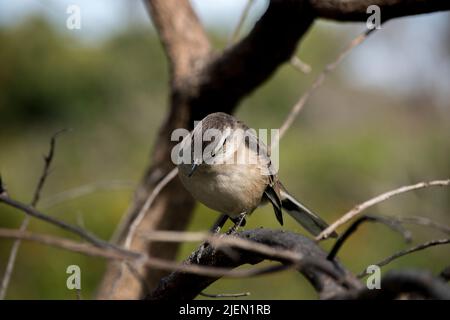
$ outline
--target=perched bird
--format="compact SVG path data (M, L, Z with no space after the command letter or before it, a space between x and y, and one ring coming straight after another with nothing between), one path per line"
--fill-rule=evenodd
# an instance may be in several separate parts
M280 182L264 143L259 140L255 132L249 129L244 123L225 113L212 113L207 116L195 126L194 130L184 138L180 145L177 161L179 172L178 174L183 184L193 197L208 207L221 213L225 219L220 222L218 228L222 227L228 217L234 222L236 228L245 224L245 216L250 214L261 204L268 202L272 204L277 220L283 225L282 208L313 235L317 235L328 226L321 218L312 212L293 197Z

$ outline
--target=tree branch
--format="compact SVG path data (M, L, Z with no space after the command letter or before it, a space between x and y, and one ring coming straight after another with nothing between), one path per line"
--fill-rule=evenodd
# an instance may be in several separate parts
M44 157L44 166L40 177L37 185L34 192L33 198L30 205L32 207L36 207L40 199L43 188L48 177L50 173L50 169L51 165L54 155L56 143L56 138L61 134L65 132L65 129L55 133L50 140L50 144L48 153ZM21 242L18 238L13 244L8 259L4 275L3 276L0 288L0 300L3 300L5 298L11 277L14 269L15 263L20 248ZM27 229L29 224L29 216L25 216L19 229L23 231Z
M379 203L387 200L394 196L396 196L408 192L416 190L430 187L435 186L450 186L450 179L446 180L438 180L427 182L422 182L412 185L406 186L386 192L378 196L368 200L356 206L351 210L346 213L340 218L319 234L316 238L317 242L318 241L328 238L330 234L334 231L340 226L346 223L353 218L358 215L365 210Z
M271 76L278 67L289 60L297 48L297 44L309 28L315 17L307 1L300 1L286 0L284 1L271 1L266 11L247 36L231 47L227 48L224 52L212 58L200 75L198 92L192 96L191 104L193 108L192 120L200 120L209 113L218 111L231 112L240 100L249 94Z
M350 227L348 227L344 233L338 238L327 257L327 259L331 261L334 260L338 252L348 238L356 231L360 224L367 222L378 222L383 224L387 226L393 230L399 232L407 242L411 241L411 236L410 232L406 231L400 224L400 223L395 220L384 217L371 215L367 215L359 218L352 223Z
M382 267L399 258L409 254L412 253L426 249L434 246L448 244L450 243L450 239L440 239L438 240L434 240L426 242L410 248L398 252L378 262L371 264L373 265L377 265L378 267ZM365 270L358 274L358 278L361 278L368 274Z
M175 87L182 87L183 82L194 76L192 73L195 65L201 64L210 51L210 44L206 34L198 18L194 12L188 0L145 0L153 22L157 30L170 64L171 78Z
M52 216L50 216L39 211L32 207L15 200L11 198L4 194L0 194L0 202L17 209L28 215L49 223L54 225L62 229L70 232L93 244L98 247L103 248L113 248L118 251L123 251L123 249L113 244L99 238L93 234L86 230L78 226L67 223Z
M381 11L381 18L384 23L389 19L412 15L428 13L439 11L450 10L450 2L445 0L344 0L309 0L310 3L318 17L323 18L342 21L366 21L369 15L366 11L369 6L376 5L380 7Z
M105 248L100 248L94 245L87 243L82 243L60 237L43 234L34 233L17 229L10 229L0 228L0 238L17 239L35 242L94 257L123 261L126 263L134 263L133 270L135 265L141 265L145 267L196 275L206 277L225 277L236 278L251 277L286 270L292 267L303 266L315 267L320 271L332 276L336 280L341 280L341 275L327 265L307 258L296 258L295 260L287 259L285 265L235 270L233 268L198 265L199 264L181 264L175 261L171 261L149 256L125 249L118 249L113 247ZM221 250L228 253L225 246L221 246ZM347 279L343 279L343 283L349 283ZM244 244L248 240L240 239ZM247 252L256 253L252 251L246 250ZM241 242L238 247L242 244Z
M450 288L442 279L433 276L430 272L415 270L407 270L397 271L391 270L381 279L381 289L370 289L366 288L362 289L345 292L345 293L336 295L333 299L348 300L355 300L353 299L366 300L368 299L373 300L389 300L403 298L418 298L448 300L450 299Z
M352 50L363 42L373 31L378 29L372 29L366 31L354 38L334 60L326 66L313 82L309 89L305 91L293 107L284 121L280 128L279 135L279 141L281 139L292 124L311 96L323 83L325 80L327 75L336 69L336 68Z
M296 267L312 284L323 298L350 288L358 288L362 285L358 281L339 265L326 260L326 253L311 240L303 236L288 232L265 229L258 229L239 232L236 236L243 239L270 246L275 250L279 249L295 251L302 257ZM183 263L187 265L196 265L232 268L245 264L256 264L264 260L272 260L280 262L288 266L292 265L292 261L243 249L234 248L232 257L225 251L217 249L213 246L201 246ZM175 272L160 280L158 287L146 298L154 300L186 300L194 298L212 283L219 279L219 277L207 277L187 274L182 272Z

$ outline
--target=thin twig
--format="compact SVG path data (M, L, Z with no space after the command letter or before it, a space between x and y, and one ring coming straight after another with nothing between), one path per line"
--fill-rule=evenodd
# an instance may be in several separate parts
M340 218L323 231L316 237L316 241L319 241L328 238L330 234L334 231L340 226L344 224L365 210L379 203L387 200L394 196L415 190L429 187L434 186L450 186L450 179L446 180L438 180L427 182L422 182L412 185L406 186L396 189L389 191L369 200L362 203L356 206L351 210L346 213Z
M13 242L9 255L4 274L2 280L0 288L0 300L4 300L8 289L9 285L14 269L19 249L20 249L21 241L22 240L18 239ZM19 230L24 231L28 228L30 218L29 216L25 216L20 226Z
M67 223L52 216L50 216L39 211L32 207L15 200L3 194L4 195L0 195L0 202L15 208L27 214L28 215L49 223L59 227L64 230L68 231L79 236L83 239L101 248L112 248L119 252L124 250L120 247L101 239L96 236L88 231L78 226Z
M233 236L216 235L208 233L198 232L188 232L166 231L153 231L146 234L142 234L142 237L152 241L177 242L193 242L204 241L215 248L219 249L223 247L234 247L273 257L274 258L284 259L294 263L300 260L303 257L297 252L278 248L274 248L269 246Z
M254 0L247 0L246 6L244 8L242 12L237 25L229 40L228 44L230 45L236 42L239 36L240 32L247 17L254 2Z
M292 108L279 130L279 139L281 139L289 128L293 123L301 110L302 110L304 106L311 96L313 92L321 86L329 73L336 69L336 68L352 50L354 48L360 44L373 32L378 29L368 29L350 42L350 43L337 57L333 62L327 65L315 80L312 84L310 88L306 91Z
M434 246L448 244L450 243L450 239L441 239L439 240L434 240L420 244L416 246L398 252L376 263L372 264L373 265L377 265L378 267L382 267L399 258L414 252L420 251L428 248ZM363 271L357 275L358 279L363 277L368 273L365 269L364 271Z
M204 292L200 292L199 295L206 297L213 298L236 298L241 297L250 296L250 292L237 293L225 294L227 293L217 294L212 294Z
M332 272L323 264L318 261L306 258L289 265L281 268L277 265L268 267L244 269L237 269L228 268L181 264L175 261L171 261L154 257L150 257L136 252L123 249L119 251L113 248L100 248L94 245L86 243L81 243L64 238L14 229L8 229L0 228L0 238L18 239L36 242L55 247L95 257L99 257L111 260L129 261L147 267L155 268L170 271L177 271L213 277L230 277L234 278L251 277L299 267L305 265L314 266L320 270L334 277L338 277L338 275Z
M56 145L56 138L68 130L64 129L57 132L51 137L50 141L50 145L48 153L44 157L44 167L33 196L33 198L30 205L33 207L37 207L36 206L39 201L43 188L48 176L50 173L50 169L53 158Z
M133 276L139 281L144 292L150 292L150 289L147 283L145 278L139 273L138 269L134 266L132 262L128 261L124 261L126 262L123 262L123 265L127 266Z
M440 231L446 234L450 234L450 227L441 223L436 222L428 218L419 216L414 216L410 217L398 217L392 218L403 224L414 224L432 228Z
M23 231L19 229L14 229L0 228L0 238L17 239L41 243L42 244L60 248L66 250L90 256L116 260L117 259L131 259L140 257L140 255L133 253L129 255L125 255L125 253L118 252L109 248L106 249L84 242L83 243L60 237L36 233L28 231Z
M383 224L387 226L393 230L398 232L402 235L406 242L411 242L411 233L403 228L400 223L393 219L390 219L386 217L377 216L373 215L366 215L359 218L351 224L351 225L337 240L326 258L331 261L334 260L339 250L343 245L348 238L356 231L360 224L367 222L378 222Z
M57 193L48 197L44 198L40 201L40 208L47 209L64 202L71 200L94 193L94 192L106 190L108 191L113 190L119 190L126 189L134 187L134 183L132 181L124 180L113 180L111 181L107 181L97 182L90 184L83 185L78 187Z
M167 174L164 177L154 188L144 204L137 215L132 222L128 231L124 244L124 248L129 249L131 245L132 241L139 226L146 215L148 210L151 206L156 198L164 187L174 179L178 173L178 169L175 167ZM125 267L130 267L130 265L122 263L120 266L118 275L113 282L112 287L111 285L110 295L113 294L118 284L124 275ZM134 269L134 271L129 268L131 272L134 276L138 276L138 271ZM136 278L141 282L141 277Z
M52 136L50 140L50 144L48 153L44 157L44 165L42 173L39 179L36 187L34 193L30 206L35 208L39 201L43 188L48 177L50 173L50 169L54 154L56 143L56 138L67 130L64 129L57 132ZM21 243L20 239L17 239L13 244L9 255L4 275L3 276L0 288L0 300L4 299L6 295L15 265L15 263ZM30 221L30 216L25 216L20 226L20 230L24 231L27 229Z
M290 64L297 70L305 74L306 74L310 73L312 69L311 66L302 61L302 60L295 55L290 59Z
M136 231L142 221L147 213L148 210L151 206L158 195L165 186L177 176L178 170L176 166L157 184L148 198L133 221L128 232L124 245L125 248L130 248L131 242L134 237Z

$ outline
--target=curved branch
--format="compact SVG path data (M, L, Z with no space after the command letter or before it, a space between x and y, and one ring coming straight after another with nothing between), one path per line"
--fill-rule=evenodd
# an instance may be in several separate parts
M40 199L43 188L48 177L50 173L50 169L51 165L54 155L56 143L56 138L61 134L65 132L65 129L57 132L52 136L50 140L50 144L48 153L44 157L44 166L40 177L37 185L34 192L33 198L30 204L31 207L36 207ZM0 289L0 300L4 299L8 289L9 284L15 265L16 259L20 248L21 242L18 238L13 244L8 259L5 271L1 282ZM30 218L29 216L25 216L21 223L20 230L26 230L29 224Z
M406 255L429 248L430 247L441 245L450 244L450 239L441 239L437 240L432 240L418 245L398 252L376 263L371 264L376 265L380 267L384 266L397 259ZM364 277L367 273L365 270L358 274L358 278Z
M395 196L408 192L416 190L430 187L435 186L441 187L446 186L450 186L450 178L445 180L436 180L428 182L422 182L412 185L404 186L384 193L368 200L356 206L341 217L320 233L316 238L317 241L319 241L327 238L340 226L351 220L365 210L377 204L387 200Z
M13 199L9 197L5 194L0 194L0 203L4 204L17 209L26 214L30 216L49 223L58 227L64 230L72 233L100 248L111 248L119 252L126 252L123 248L99 238L92 233L78 226L70 224L52 216L43 213L30 206Z
M308 2L304 0L287 0L281 1L271 0L266 11L253 28L248 35L234 45L224 50L224 52L212 58L201 73L198 89L192 97L191 104L193 108L192 120L200 120L209 113L218 111L231 112L240 100L249 94L271 76L283 63L288 62L297 48L298 43L314 21L315 16Z
M448 300L450 299L450 287L441 278L435 277L428 271L410 270L403 270L401 271L389 271L381 280L380 289L361 289L347 292L343 294L336 295L333 299L345 300L362 299L381 300L379 299L389 300L401 298L417 298Z
M349 288L353 289L360 288L361 284L348 272L339 265L326 260L326 253L311 240L303 236L289 232L265 229L256 229L237 233L237 237L249 240L275 248L291 250L299 253L302 257L295 266L311 283L322 298L342 292ZM235 268L244 264L256 264L264 260L271 260L280 262L286 266L292 266L292 261L287 261L276 257L235 248L232 252L220 250L210 245L199 247L183 264L190 265L198 265L231 268ZM157 288L147 296L147 299L156 300L184 300L193 299L212 283L221 277L208 277L178 272L174 272L161 280ZM284 266L275 266L279 268Z
M378 222L383 224L387 226L393 230L398 232L402 235L406 242L411 242L411 236L410 232L406 230L402 227L400 223L395 220L384 217L372 215L366 215L356 219L337 240L326 258L331 261L334 260L338 252L348 238L356 231L360 224L367 222Z

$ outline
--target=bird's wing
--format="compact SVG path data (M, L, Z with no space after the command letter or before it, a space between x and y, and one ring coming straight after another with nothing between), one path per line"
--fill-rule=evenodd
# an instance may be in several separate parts
M278 184L273 185L275 184L270 183L264 192L264 196L271 202L274 210L275 215L280 224L283 225L282 206L282 204L278 186Z

